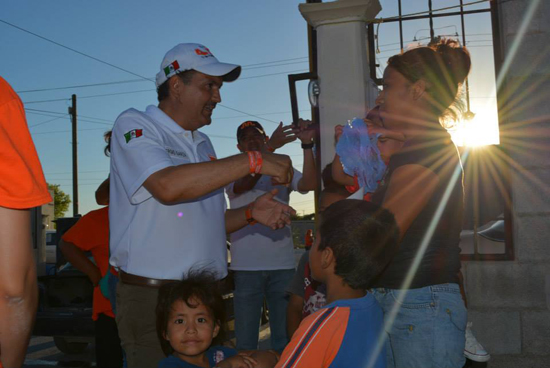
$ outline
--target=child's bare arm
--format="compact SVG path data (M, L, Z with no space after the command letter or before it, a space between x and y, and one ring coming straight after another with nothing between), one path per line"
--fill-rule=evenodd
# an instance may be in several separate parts
M257 350L252 353L251 357L258 362L255 368L273 368L277 363L281 355L273 350Z
M332 164L332 175L334 180L341 185L352 186L355 184L352 176L346 174L341 163L340 158L336 153Z
M258 367L258 363L251 355L247 354L243 354L239 353L240 354L225 359L217 364L215 367L218 368L253 368Z

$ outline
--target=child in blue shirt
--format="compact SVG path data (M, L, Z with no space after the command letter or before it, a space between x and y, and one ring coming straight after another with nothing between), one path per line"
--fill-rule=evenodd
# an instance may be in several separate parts
M278 356L274 352L262 351L252 351L239 353L234 349L220 345L224 341L225 323L225 307L218 283L210 273L204 272L192 272L183 280L164 285L160 288L156 310L157 324L157 333L163 350L167 357L159 362L158 368L184 368L207 367L232 368L273 367L277 361Z

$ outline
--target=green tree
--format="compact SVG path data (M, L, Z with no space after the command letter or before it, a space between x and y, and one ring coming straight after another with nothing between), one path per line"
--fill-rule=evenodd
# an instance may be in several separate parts
M56 219L64 216L65 212L69 209L71 202L70 196L60 189L60 184L48 184L48 188L54 192L54 219Z

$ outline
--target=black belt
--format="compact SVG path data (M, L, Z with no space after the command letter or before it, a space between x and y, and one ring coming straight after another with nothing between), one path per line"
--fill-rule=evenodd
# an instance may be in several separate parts
M120 269L119 274L120 281L126 284L138 286L142 286L154 288L158 288L163 285L177 281L178 280L170 280L149 278L131 274L125 272Z

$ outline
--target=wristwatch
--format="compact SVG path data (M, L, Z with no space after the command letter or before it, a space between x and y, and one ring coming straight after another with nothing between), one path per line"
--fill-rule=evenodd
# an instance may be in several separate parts
M312 143L301 143L302 150L303 149L312 149L314 146L314 142L310 142Z

